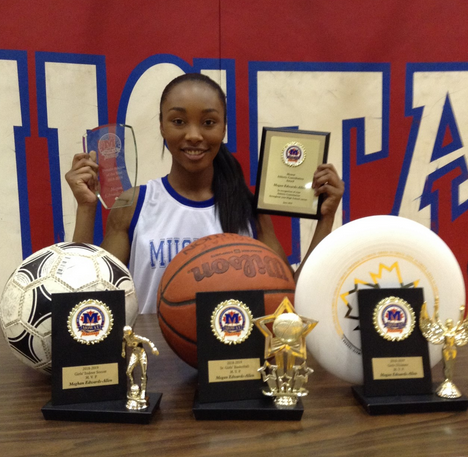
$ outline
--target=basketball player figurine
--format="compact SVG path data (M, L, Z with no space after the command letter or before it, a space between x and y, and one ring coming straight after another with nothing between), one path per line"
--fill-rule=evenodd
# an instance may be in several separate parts
M154 355L160 354L153 342L146 338L135 334L130 326L125 326L123 330L124 334L122 344L122 357L126 358L126 346L132 348L132 352L130 356L126 373L129 380L129 388L127 394L127 402L126 407L130 410L140 410L148 407L148 398L146 397L147 377L147 354L143 347L143 342L149 345ZM138 363L140 365L141 375L141 384L140 386L134 382L133 372Z
M298 397L307 395L308 391L302 386L308 381L308 375L314 371L307 366L306 360L307 356L305 341L306 336L319 322L298 315L288 299L284 298L277 310L273 314L254 319L254 323L266 338L265 347L265 363L259 370L262 374L263 380L268 384L269 390L262 390L265 395L273 397L277 408L293 408L297 403ZM266 325L273 322L273 334ZM268 359L274 357L276 364L271 364ZM301 359L301 363L295 366L296 358Z
M458 398L462 395L453 382L454 369L457 352L457 346L462 346L468 343L468 317L464 318L465 305L460 307L460 317L458 322L454 326L453 319L447 319L444 326L439 317L439 309L438 297L436 297L434 307L434 316L430 319L426 308L426 303L423 304L420 316L420 328L422 333L427 340L434 344L443 344L442 352L443 356L444 375L445 379L436 390L437 395L443 398Z

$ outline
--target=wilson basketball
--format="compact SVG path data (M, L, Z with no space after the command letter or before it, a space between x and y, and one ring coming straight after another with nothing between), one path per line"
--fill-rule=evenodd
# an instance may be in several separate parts
M234 234L219 234L205 237L193 242L176 255L167 268L160 282L157 299L158 318L163 335L170 346L179 357L193 367L197 367L196 302L196 293L201 292L208 292L238 290L265 290L265 314L272 314L286 296L293 303L295 288L295 283L288 265L272 250L260 241L247 237Z

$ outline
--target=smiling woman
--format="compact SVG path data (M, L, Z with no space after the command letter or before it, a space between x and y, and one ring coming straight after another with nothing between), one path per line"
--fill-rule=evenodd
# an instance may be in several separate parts
M174 87L161 98L160 125L161 133L173 158L169 181L176 191L187 198L198 201L202 201L213 197L212 183L214 170L213 161L218 153L226 131L225 116L225 107L218 94L209 86L191 81L187 81Z
M287 262L287 258L274 232L269 216L256 214L252 194L245 182L240 165L223 143L226 129L226 98L220 86L205 75L192 73L183 75L171 81L163 91L160 104L160 130L172 158L171 170L166 177L152 180L136 189L137 196L132 206L112 209L108 218L105 237L101 246L130 266L139 302L140 313L152 313L156 311L156 294L160 280L168 264L186 245L199 238L218 233L234 233L257 238L274 250ZM78 203L74 241L92 243L97 199L93 190L99 171L92 155L77 154L66 177ZM332 165L324 165L316 171L313 185L317 193L326 196L322 205L322 219L318 224L310 250L331 230L335 212L343 192L343 184Z

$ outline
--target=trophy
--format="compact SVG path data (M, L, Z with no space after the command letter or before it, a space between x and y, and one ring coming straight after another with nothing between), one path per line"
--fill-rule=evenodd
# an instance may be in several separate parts
M125 326L123 330L122 351L122 357L126 358L126 347L132 348L132 352L128 364L126 372L129 383L128 387L126 408L129 410L141 410L148 408L148 398L146 394L147 380L147 355L145 350L143 344L149 345L154 355L158 355L159 352L153 342L146 338L135 334L131 326ZM138 364L140 367L140 386L134 382L133 371Z
M457 346L463 346L468 343L468 317L464 319L465 306L460 306L460 317L455 325L452 319L446 319L444 325L439 318L439 300L436 296L434 307L434 314L431 319L427 312L426 303L423 304L419 322L421 331L425 338L432 344L443 344L442 350L443 358L443 369L445 379L437 389L436 392L439 397L446 398L460 398L462 395L454 383L453 379L455 364L457 353Z
M315 191L312 187L313 176L319 164L326 163L331 133L281 128L264 127L262 137L259 159L255 199L258 212L315 219L320 219L320 209L322 198L315 195Z
M99 166L97 187L95 192L104 207L108 209L129 206L133 204L137 174L137 148L134 132L132 126L121 124L107 124L88 131L83 137L83 150L87 153L95 152L97 162Z
M274 401L277 408L295 408L299 397L307 395L308 391L303 387L313 370L306 365L307 354L305 340L306 335L311 332L318 322L301 316L296 313L288 298L284 298L280 305L273 314L254 319L254 323L265 337L265 363L259 370L262 375L263 381L267 383L269 390L263 390L264 395L274 397ZM296 365L296 358L302 359L302 363ZM274 357L274 365L267 360ZM267 324L272 324L271 331Z
M160 404L162 393L147 392L147 357L142 344L148 344L154 354L158 354L155 345L146 338L134 334L132 328L125 325L125 290L70 292L52 294L52 399L41 409L45 420L71 420L75 421L149 424ZM138 364L141 371L141 383L135 382L133 373ZM131 348L128 365L126 365L126 347Z

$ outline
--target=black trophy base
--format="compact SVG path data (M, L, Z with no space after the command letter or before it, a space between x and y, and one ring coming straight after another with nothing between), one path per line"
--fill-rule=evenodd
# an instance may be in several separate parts
M126 399L99 402L75 404L61 405L53 405L50 401L41 409L44 417L47 420L73 421L90 422L120 423L149 424L156 411L159 407L162 395L161 393L149 393L149 405L146 409L137 411L129 410L126 407Z
M468 409L468 398L464 396L454 399L448 399L442 398L435 394L412 395L404 396L403 395L370 397L365 395L363 386L352 386L353 395L370 415L398 414L455 411L464 411Z
M290 421L300 421L302 417L304 410L300 397L297 403L293 408L279 408L275 406L273 398L269 397L265 397L258 399L240 400L224 402L204 403L200 403L198 399L198 392L195 395L192 411L196 420L267 420Z

